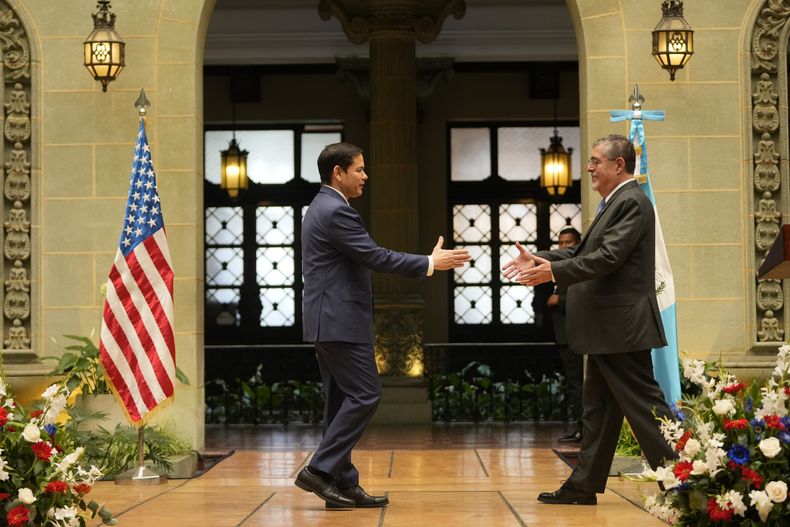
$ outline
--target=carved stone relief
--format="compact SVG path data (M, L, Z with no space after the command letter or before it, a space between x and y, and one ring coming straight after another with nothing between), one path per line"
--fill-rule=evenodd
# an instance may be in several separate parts
M760 8L752 33L751 47L752 85L752 128L754 151L753 179L754 187L754 236L755 244L754 263L758 266L764 259L780 229L781 217L782 166L779 145L786 140L788 131L781 128L780 101L785 92L779 91L779 59L784 60L787 42L780 42L779 38L790 19L790 0L765 0ZM756 280L754 297L756 318L755 337L756 342L778 342L783 340L785 312L782 287L779 282L772 280Z
M31 73L29 44L27 34L17 15L4 1L0 0L0 53L3 63L3 109L2 122L4 158L1 171L4 204L2 208L5 216L2 220L4 233L2 269L3 283L2 349L16 352L16 356L23 357L31 346L31 266L32 250L30 217L32 188L30 154L32 129L31 122L30 83Z

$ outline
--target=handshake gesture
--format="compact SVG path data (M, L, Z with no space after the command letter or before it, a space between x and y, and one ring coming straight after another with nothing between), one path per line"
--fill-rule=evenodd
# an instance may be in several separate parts
M456 249L448 250L442 248L444 241L442 236L439 236L437 243L431 254L434 264L434 270L447 270L461 267L471 260L471 256L466 249Z
M504 276L521 284L531 286L535 286L544 283L553 281L550 261L544 259L533 255L528 251L517 241L515 245L520 255L505 264L502 268Z

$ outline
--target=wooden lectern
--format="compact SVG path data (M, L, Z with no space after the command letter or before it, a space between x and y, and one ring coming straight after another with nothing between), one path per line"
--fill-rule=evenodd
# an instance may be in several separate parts
M758 272L759 279L781 279L790 277L790 224L784 224L782 227Z

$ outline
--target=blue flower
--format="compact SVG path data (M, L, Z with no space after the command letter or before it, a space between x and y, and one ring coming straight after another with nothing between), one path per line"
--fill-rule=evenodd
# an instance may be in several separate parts
M676 403L672 403L670 406L672 412L675 418L680 421L684 421L685 419L685 413L680 409Z
M790 433L786 432L787 431L782 431L777 436L780 441L786 444L790 443Z
M765 431L765 422L762 420L755 418L750 421L750 423L754 430L756 434L760 434Z
M752 396L750 396L746 399L745 403L744 410L747 413L751 413L753 406L754 401Z
M43 429L48 435L53 436L57 430L55 426L51 424L48 424L43 427Z
M747 464L750 460L750 456L748 448L744 446L739 444L735 444L728 450L727 455L731 461L737 464L743 465Z
M781 418L780 421L784 426L785 430L790 430L790 416L785 416Z

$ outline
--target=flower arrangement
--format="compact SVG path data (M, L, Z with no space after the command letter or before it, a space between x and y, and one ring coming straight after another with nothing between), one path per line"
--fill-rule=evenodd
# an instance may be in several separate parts
M93 485L103 475L97 467L83 468L79 462L84 450L73 444L71 437L63 428L56 426L56 420L66 408L68 389L63 385L52 385L42 394L42 398L29 413L14 401L10 388L0 370L0 507L0 526L18 527L27 526L86 527L86 520L99 517L106 526L117 524L110 512L94 501L88 501L86 497Z
M730 373L721 370L716 377L708 376L704 362L696 360L683 360L683 376L700 388L700 395L683 399L675 414L676 420L663 420L661 427L663 435L679 456L653 471L648 469L642 475L647 479L656 479L666 490L645 498L645 508L653 515L672 525L697 526L725 526L790 525L790 502L787 482L790 478L790 418L787 413L790 396L790 346L784 345L779 348L775 367L770 378L762 385L754 383L748 388Z

